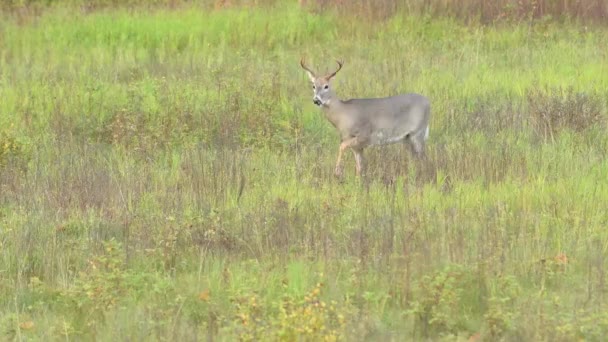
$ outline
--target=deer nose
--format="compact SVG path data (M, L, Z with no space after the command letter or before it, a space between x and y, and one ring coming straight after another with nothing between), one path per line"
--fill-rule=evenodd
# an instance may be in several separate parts
M318 106L320 106L322 104L321 100L316 97L313 99L313 103Z

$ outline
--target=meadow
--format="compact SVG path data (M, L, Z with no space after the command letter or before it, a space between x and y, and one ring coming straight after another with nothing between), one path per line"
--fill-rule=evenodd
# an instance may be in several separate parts
M69 4L2 12L0 24L0 340L53 340L370 341L601 341L608 333L608 76L608 28L601 23L572 19L526 17L489 23L433 13L410 13L402 8L390 15L372 18L329 9L325 11L295 3L253 6L102 7L95 9ZM353 154L346 154L344 179L332 176L340 138L313 102L309 79L298 63L302 56L319 71L335 68L335 58L346 62L333 83L341 98L378 97L407 92L423 93L431 99L432 113L426 161L418 166L401 145L366 150L368 171L363 179L355 178Z

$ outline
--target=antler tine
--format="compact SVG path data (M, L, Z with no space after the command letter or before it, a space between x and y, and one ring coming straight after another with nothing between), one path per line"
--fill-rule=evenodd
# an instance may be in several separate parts
M334 72L327 76L327 78L328 80L332 78L340 71L342 67L344 62L339 60L336 60L336 61L338 65L338 69L334 71Z
M305 65L304 58L303 56L300 61L300 64L302 68L308 72L313 76L315 76L315 72L313 71Z

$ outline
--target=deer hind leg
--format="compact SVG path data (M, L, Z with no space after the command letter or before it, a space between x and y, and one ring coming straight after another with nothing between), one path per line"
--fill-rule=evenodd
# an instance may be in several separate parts
M410 135L406 138L406 142L407 142L410 148L412 155L419 159L425 159L425 131L421 131L416 133L415 135Z

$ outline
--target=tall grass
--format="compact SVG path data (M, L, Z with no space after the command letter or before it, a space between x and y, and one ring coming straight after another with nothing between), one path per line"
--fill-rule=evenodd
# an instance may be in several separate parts
M398 15L381 22L358 21L344 15L310 12L295 4L273 8L228 8L210 11L193 8L139 12L123 8L86 12L59 5L26 22L15 13L0 24L0 333L3 339L63 340L67 339L234 340L421 340L460 340L479 337L490 340L599 340L607 333L606 278L608 175L606 126L608 77L604 51L608 38L605 28L544 21L533 24L465 25L454 19ZM383 96L400 92L420 92L431 98L433 111L427 164L414 165L400 145L368 150L369 173L364 180L354 178L354 164L342 183L330 175L337 150L337 134L312 104L308 80L297 62L303 54L319 69L333 67L333 57L343 57L347 63L334 82L343 98Z

